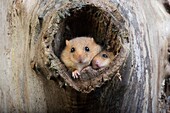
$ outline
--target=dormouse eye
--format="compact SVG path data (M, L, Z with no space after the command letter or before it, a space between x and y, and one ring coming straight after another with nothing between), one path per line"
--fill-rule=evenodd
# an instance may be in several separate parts
M85 50L87 52L91 51L90 50L86 45Z
M107 54L102 54L102 57L107 58L108 58Z
M76 50L75 49L73 46L71 49L71 53L72 53Z

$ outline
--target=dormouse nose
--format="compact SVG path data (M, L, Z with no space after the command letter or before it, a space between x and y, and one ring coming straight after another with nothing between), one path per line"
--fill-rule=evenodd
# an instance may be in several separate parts
M79 62L80 63L84 62L83 61L83 56L80 54L77 55L77 59Z
M96 59L95 64L97 64L98 66L99 63L98 59L97 61Z

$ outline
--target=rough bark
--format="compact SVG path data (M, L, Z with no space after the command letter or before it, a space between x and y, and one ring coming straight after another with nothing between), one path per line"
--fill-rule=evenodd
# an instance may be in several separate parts
M169 1L152 1L145 0L141 1L137 0L123 1L112 0L110 1L104 0L100 1L94 0L74 0L70 2L69 0L41 0L43 1L28 0L24 1L20 0L0 0L0 33L1 37L0 52L0 74L0 112L42 112L87 112L92 113L96 112L103 113L115 112L130 113L149 113L166 112L169 93L168 85L170 65L168 45L170 33L170 28ZM79 80L75 80L70 77L68 71L59 58L60 52L64 45L63 43L65 39L86 34L92 35L99 44L105 44L107 49L115 53L117 56L111 67L103 70L96 71L89 68L82 73L84 77ZM88 26L84 29L80 29L82 24L81 21L83 14L89 14L93 21L90 25L88 20L86 24L92 26L92 29ZM93 11L98 11L101 16L96 17L91 13L87 13L88 8ZM68 8L73 6L78 11L72 12ZM99 20L106 22L106 28ZM73 27L71 31L65 26ZM117 78L121 75L122 81ZM113 29L113 26L116 31L109 31ZM78 23L78 28L74 27ZM73 5L66 6L68 3ZM77 23L71 23L76 20ZM78 15L82 11L82 15ZM71 17L67 16L71 13ZM76 14L78 18L74 17ZM89 6L84 8L83 6Z

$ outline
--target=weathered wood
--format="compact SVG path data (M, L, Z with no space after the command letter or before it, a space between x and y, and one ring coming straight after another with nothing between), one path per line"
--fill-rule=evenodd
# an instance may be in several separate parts
M71 1L67 0L57 0L42 1L28 0L24 1L20 0L8 0L10 1L0 0L0 34L1 38L0 51L0 74L0 112L31 112L29 113L38 112L44 113L47 112L83 112L85 111L91 113L97 112L104 113L114 112L131 113L150 113L165 112L167 108L165 100L169 95L168 91L162 89L163 80L169 77L169 71L168 40L170 37L170 28L169 1L146 0L144 1L135 0L125 1L120 1L114 0L110 1L104 0L100 1L96 0L74 0L70 3L79 4L76 8L88 2L88 4L96 4L93 6L101 6L103 16L93 20L89 25L96 29L92 29L88 26L84 29L80 29L82 24L80 20L82 16L86 17L87 16L77 14L80 18L72 17L66 19L75 20L79 23L78 29L74 26L71 33L68 29L63 29L66 22L60 22L56 16L59 9L63 11L67 10L65 5ZM73 37L82 35L86 30L85 34L91 34L100 45L103 40L106 45L106 49L111 50L117 54L118 51L118 57L113 63L112 67L108 69L99 71L95 71L89 68L82 73L88 77L80 79L83 81L73 80L69 75L68 71L60 61L59 56L64 45L61 43L69 36ZM116 39L123 39L114 41L109 37L115 37L111 32L111 25L116 25L115 29L120 31L121 36ZM107 31L103 24L96 24L102 19L106 21L109 29ZM54 29L57 24L53 24L58 21L60 25L58 30ZM76 23L67 22L68 25L75 26ZM122 81L118 80L119 72L122 78ZM121 53L123 49L128 53L125 54ZM99 74L100 78L96 78L95 74ZM85 8L84 14L89 14ZM109 21L111 17L115 21ZM89 20L84 23L88 25ZM166 96L161 100L162 95ZM60 17L65 16L60 13ZM99 10L94 8L95 12ZM103 17L109 17L108 20ZM103 80L98 83L97 80ZM91 14L91 18L95 15ZM49 37L53 37L52 41ZM93 87L88 87L92 84ZM65 38L60 38L62 36Z

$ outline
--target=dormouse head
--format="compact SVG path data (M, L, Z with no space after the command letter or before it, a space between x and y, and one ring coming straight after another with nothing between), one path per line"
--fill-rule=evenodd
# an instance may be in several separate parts
M68 51L70 56L69 56L70 58L69 59L76 64L90 64L90 63L92 59L96 54L100 52L101 49L99 45L96 44L93 38L87 37L79 37L68 41L67 39L66 42L66 47L68 50L66 51Z
M105 51L103 51L96 55L92 61L92 67L95 69L103 68L104 67L108 67L114 58L114 56L112 52L110 52L103 50Z

